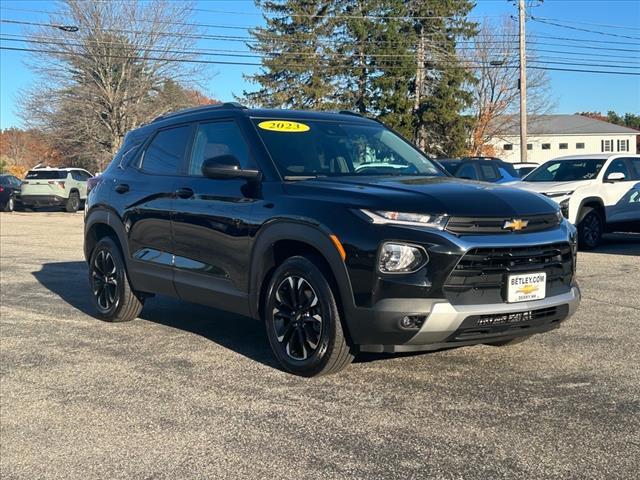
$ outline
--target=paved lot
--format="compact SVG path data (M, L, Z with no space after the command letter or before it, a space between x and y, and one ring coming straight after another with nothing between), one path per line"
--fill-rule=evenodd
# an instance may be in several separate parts
M481 478L636 478L640 464L640 238L616 235L597 253L580 253L578 271L585 298L578 312L562 329L510 348L474 347L418 355L366 356L339 375L317 379L300 379L276 369L261 325L251 320L163 297L147 302L141 318L127 324L107 324L92 318L82 248L82 214L57 213L1 213L0 475L1 479L230 478Z

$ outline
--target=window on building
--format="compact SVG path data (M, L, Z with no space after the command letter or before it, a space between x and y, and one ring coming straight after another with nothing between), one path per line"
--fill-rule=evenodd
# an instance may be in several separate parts
M550 150L551 146L551 144L547 143L543 143L541 146L542 150Z
M601 140L601 151L604 152L612 152L613 150L613 141L611 140Z
M619 140L621 139L617 140L617 151L620 152L625 152L629 151L629 140Z
M527 150L533 150L533 145L529 143L528 145L527 143Z
M568 143L560 143L559 145L559 149L568 149Z
M513 144L504 144L503 147L504 150L509 151L513 150Z
M585 143L581 142L577 142L579 143L576 143L576 149L584 149L585 147Z

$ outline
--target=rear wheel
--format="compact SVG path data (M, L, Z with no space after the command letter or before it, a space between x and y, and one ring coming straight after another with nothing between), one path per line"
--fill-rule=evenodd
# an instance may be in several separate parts
M269 284L265 312L265 321L269 342L277 359L284 369L298 375L310 377L338 372L351 363L353 356L344 334L339 311L334 294L329 283L319 267L307 257L297 256L288 259L275 271Z
M130 321L138 316L143 306L143 300L136 295L131 288L122 256L118 247L112 239L107 237L100 240L92 252L89 268L89 277L92 294L92 299L99 318L112 322L119 322Z
M578 243L580 248L587 250L594 249L600 244L604 230L604 221L598 210L588 207L587 207L582 215L582 219L578 224Z
M6 205L5 203L4 211L7 212L13 212L15 208L15 201L13 196L10 196L8 199Z
M80 206L80 198L78 193L76 192L71 192L65 206L66 211L70 213L77 212Z

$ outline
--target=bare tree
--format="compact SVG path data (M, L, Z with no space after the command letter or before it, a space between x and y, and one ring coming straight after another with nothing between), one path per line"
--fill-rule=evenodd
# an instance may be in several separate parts
M103 1L95 0L65 0L59 4L58 13L50 17L50 24L27 32L32 48L37 50L29 64L41 81L24 95L21 115L28 125L42 128L52 133L62 145L71 163L86 163L89 156L100 170L119 148L126 132L163 112L189 104L194 96L186 94L178 99L175 94L162 94L168 84L174 92L177 86L193 84L201 72L193 61L197 55L191 50L201 33L190 20L193 12L191 3L160 0L152 2L139 2L135 0Z
M474 126L470 143L470 154L475 155L494 155L489 140L503 137L518 124L517 112L519 95L518 49L516 24L511 19L504 19L501 25L497 26L485 21L482 26L478 35L474 40L474 48L470 50L468 61L475 66L476 83L470 86L473 97L473 106ZM530 69L527 76L528 115L538 115L546 113L552 108L549 92L550 86L547 71Z

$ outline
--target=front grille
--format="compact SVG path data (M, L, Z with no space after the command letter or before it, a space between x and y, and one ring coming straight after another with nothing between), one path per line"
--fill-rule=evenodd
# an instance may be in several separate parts
M573 256L569 243L559 243L544 246L499 248L479 248L473 249L463 256L448 277L443 287L443 291L448 300L454 304L499 303L506 301L506 282L508 274L535 272L547 272L547 297L569 291L573 272Z
M569 310L567 304L558 306L522 312L490 315L478 315L467 317L459 327L446 341L453 342L458 341L483 340L494 338L520 336L547 330L556 327L567 317Z
M509 218L501 217L451 217L447 224L446 230L452 233L461 235L486 234L509 234L528 233L547 230L556 227L560 221L556 214L545 215L525 216L520 219L529 221L527 225L524 229L515 232L511 230L502 228L506 222L514 220L513 216Z

